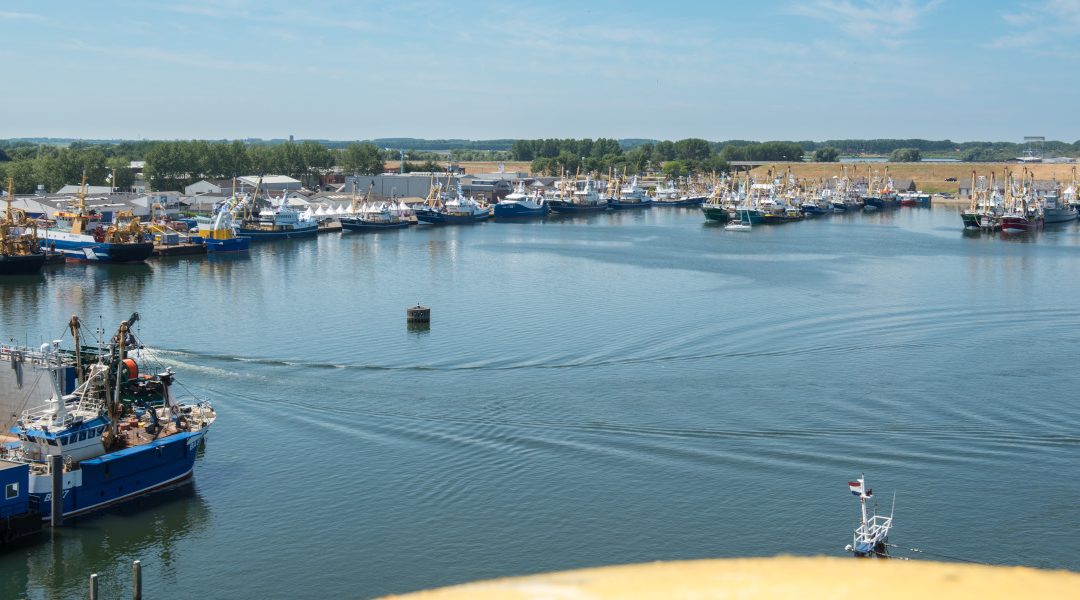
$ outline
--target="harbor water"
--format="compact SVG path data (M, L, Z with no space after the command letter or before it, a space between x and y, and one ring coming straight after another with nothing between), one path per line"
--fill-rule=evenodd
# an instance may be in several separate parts
M339 234L253 246L249 256L162 259L138 266L74 265L51 268L41 277L0 282L0 335L32 345L60 337L71 314L109 331L135 310L143 315L135 332L186 389L212 400L219 414L189 484L73 521L38 544L0 555L0 598L84 598L89 574L98 572L102 598L129 595L131 560L142 560L145 598L362 598L478 579L607 564L712 557L845 554L859 511L846 483L864 472L883 513L896 504L892 542L936 553L908 556L1080 570L1080 402L1080 226L1071 224L1024 237L964 234L957 208L938 207L830 217L738 233L705 224L699 209L657 209L542 221ZM404 309L419 303L432 308L430 328L407 327Z

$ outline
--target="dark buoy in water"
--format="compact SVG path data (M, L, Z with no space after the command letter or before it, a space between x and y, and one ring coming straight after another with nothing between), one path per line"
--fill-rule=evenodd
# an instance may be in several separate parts
M407 309L407 323L430 323L430 308L418 304Z

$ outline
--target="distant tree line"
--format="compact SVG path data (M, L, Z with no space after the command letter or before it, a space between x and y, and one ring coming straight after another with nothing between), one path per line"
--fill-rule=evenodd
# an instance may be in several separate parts
M625 173L639 173L651 168L673 175L684 175L690 172L726 171L727 166L708 142L702 139L690 138L677 141L643 142L625 150L619 140L603 138L563 139L516 140L509 150L513 161L530 161L532 174L541 175L557 175L564 172L574 175L587 172L605 172L609 170L618 170Z
M109 185L115 169L114 187L127 188L134 182L129 161L146 160L144 173L153 190L178 189L201 178L222 179L243 174L276 173L310 181L335 165L348 173L375 174L383 171L384 161L400 158L400 149L407 148L405 170L441 170L445 161L508 160L529 161L534 174L606 172L609 168L636 174L652 167L671 176L695 172L723 172L730 161L802 161L804 156L823 162L835 162L842 155L881 155L895 161L914 161L932 154L976 162L1007 161L1024 154L1027 145L1010 142L953 142L949 140L891 139L804 141L768 141L732 140L712 142L697 138L669 141L631 139L435 140L411 138L382 138L367 142L262 140L178 141L77 140L53 138L0 140L0 178L13 177L17 193L30 193L40 184L52 192L67 184L79 182L84 172L90 185ZM1080 142L1047 141L1040 146L1044 156L1080 156Z

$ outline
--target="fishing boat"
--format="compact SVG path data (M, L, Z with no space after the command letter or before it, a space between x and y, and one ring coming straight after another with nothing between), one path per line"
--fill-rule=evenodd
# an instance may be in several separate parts
M526 192L523 180L512 192L495 204L493 210L495 219L518 219L542 217L550 213L550 207L541 192L537 191L530 194Z
M816 217L832 213L831 206L825 201L819 201L819 199L812 196L806 196L799 204L798 208L805 217Z
M1005 197L1002 214L999 219L1001 232L1005 234L1019 234L1033 232L1043 227L1044 220L1040 205L1035 196L1033 175L1030 188L1026 171L1018 187L1011 173L1006 170L1005 181Z
M863 199L864 206L873 206L879 209L893 209L898 208L900 204L896 191L892 189L893 181L888 175L888 166L885 167L884 174L880 182L876 187L868 165L867 174L867 194Z
M689 180L678 183L668 180L665 185L660 185L655 188L652 202L653 206L676 207L693 207L703 205L709 198L709 194L703 193L698 189L691 186Z
M251 238L236 235L235 211L245 201L233 194L207 221L198 221L198 232L206 246L208 252L220 253L233 252L243 252L249 250Z
M991 231L1000 229L1001 205L998 201L993 172L989 180L984 176L977 176L976 172L972 170L972 179L970 195L971 201L969 207L961 212L964 229L968 231Z
M376 204L372 201L373 182L367 192L363 204L358 205L355 190L348 214L339 218L343 231L357 231L364 232L407 228L411 224L408 220L401 218L395 210L396 206L393 202L384 202Z
M906 207L930 207L932 198L931 194L917 191L913 192L901 192L897 194L901 206Z
M415 212L419 221L431 224L464 224L477 223L487 220L492 215L489 207L473 198L464 196L459 182L454 186L452 174L447 184L448 191L453 186L454 192L441 192L437 185L433 187L434 196L429 196L429 202Z
M718 223L728 223L731 219L731 214L728 209L729 196L731 192L727 186L722 184L718 181L714 181L713 187L707 201L700 206L707 221L714 221Z
M613 178L609 178L609 194L603 198L609 208L616 210L636 209L649 208L655 200L646 194L644 189L638 186L636 175L627 186L622 185L622 181L617 175Z
M288 193L284 191L276 203L255 213L257 193L262 181L260 177L252 196L245 198L244 204L245 214L236 230L237 235L248 237L255 241L263 241L309 237L315 237L318 232L318 224L311 213L303 213L288 205Z
M744 184L744 192L734 210L736 215L742 222L752 224L760 224L764 222L762 212L759 208L759 203L762 199L767 197L773 193L773 184L753 183L747 171Z
M118 211L112 224L107 227L100 225L100 216L86 209L86 180L84 176L72 210L58 212L56 216L56 226L44 229L43 235L39 235L39 244L45 249L62 253L66 259L78 261L113 263L143 262L153 254L153 244L138 219L129 211Z
M868 515L866 503L873 495L872 490L866 486L864 474L860 476L857 480L848 482L850 492L859 498L861 510L861 523L854 531L853 542L844 548L858 558L888 558L888 536L892 526L895 506L895 496L893 500L893 510L888 517L876 514L876 506L873 513Z
M11 207L13 195L13 179L9 177L7 190L5 195L6 203L5 217L0 223L0 275L28 275L38 273L45 263L46 255L38 240L36 224L26 217L25 212Z
M1033 197L1035 197L1038 208L1041 212L1045 224L1067 223L1078 219L1078 212L1066 198L1066 194L1069 190L1062 191L1060 185L1055 185L1055 188L1039 197L1037 194L1034 179L1034 173L1031 173L1031 188Z
M566 213L571 214L597 212L603 212L609 208L607 200L601 197L593 179L590 175L581 184L580 189L576 181L564 179L560 182L559 189L557 196L549 200L551 210L558 213Z
M0 449L0 461L29 465L28 493L40 503L40 518L49 519L56 504L65 518L79 515L181 482L192 475L197 449L217 416L209 401L180 402L173 391L175 375L169 367L151 374L141 373L136 358L142 348L130 327L139 319L137 312L121 324L108 346L92 351L79 346L78 334L74 343L78 377L74 391L65 395L61 390L61 375L64 363L59 341L43 344L31 364L46 371L53 393L46 404L23 412L10 431L18 440ZM78 332L77 318L73 317L72 330ZM51 490L62 490L58 499Z
M251 237L239 236L235 233L237 228L236 215L241 207L245 206L248 200L244 195L237 195L234 178L233 191L229 199L222 203L209 218L201 217L196 219L196 229L206 246L208 252L222 253L229 252L242 252L249 250Z

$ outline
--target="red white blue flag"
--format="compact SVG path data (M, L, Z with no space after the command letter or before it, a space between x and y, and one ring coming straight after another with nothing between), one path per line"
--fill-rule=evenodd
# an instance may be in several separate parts
M853 482L849 481L848 485L850 490L852 494L858 496L862 495L863 491L863 487L862 483L857 481Z

